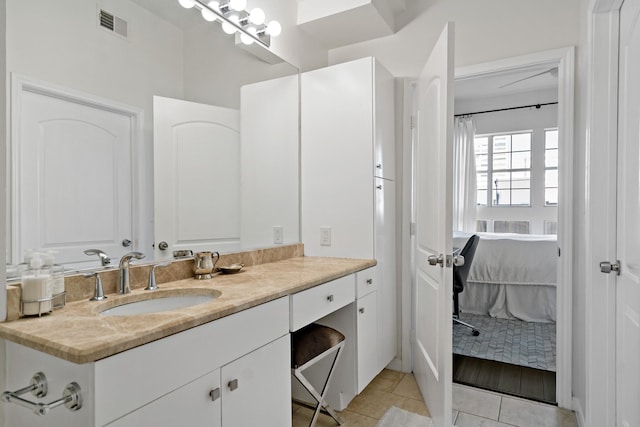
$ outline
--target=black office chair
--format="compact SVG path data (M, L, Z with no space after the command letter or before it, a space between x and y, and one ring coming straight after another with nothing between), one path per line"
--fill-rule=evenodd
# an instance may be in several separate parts
M468 240L459 254L464 257L464 264L461 266L453 266L453 298L454 302L453 321L471 329L472 329L472 336L477 336L481 333L474 326L459 319L459 293L463 292L467 283L467 279L477 246L480 239L478 235L472 235Z

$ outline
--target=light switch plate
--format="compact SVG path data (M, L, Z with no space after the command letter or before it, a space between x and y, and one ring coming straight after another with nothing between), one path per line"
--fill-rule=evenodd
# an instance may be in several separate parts
M323 246L331 246L331 227L325 226L321 226L320 229L320 245Z
M283 227L281 226L274 226L273 229L273 243L276 244L282 244L283 242Z

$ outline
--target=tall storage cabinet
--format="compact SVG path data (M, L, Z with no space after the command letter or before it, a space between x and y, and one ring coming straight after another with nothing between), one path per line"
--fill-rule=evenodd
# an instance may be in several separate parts
M395 357L397 348L395 234L394 83L393 76L372 56L304 73L301 76L301 181L302 242L305 246L305 254L311 256L374 258L378 261L373 275L376 282L377 352L375 363L379 371Z

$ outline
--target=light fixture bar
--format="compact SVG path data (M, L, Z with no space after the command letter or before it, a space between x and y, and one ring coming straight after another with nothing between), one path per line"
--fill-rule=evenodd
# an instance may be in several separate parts
M208 7L207 0L194 0L195 4L202 8L207 10L214 14L221 20L232 26L237 30L246 35L262 46L268 49L270 46L270 36L265 31L266 26L263 25L256 27L256 34L253 34L247 31L242 24L242 21L235 22L228 18L226 14L231 12L229 6L229 2L222 3L220 9L225 9L227 13ZM243 16L242 13L247 14L246 10L239 13ZM244 22L246 23L246 18Z

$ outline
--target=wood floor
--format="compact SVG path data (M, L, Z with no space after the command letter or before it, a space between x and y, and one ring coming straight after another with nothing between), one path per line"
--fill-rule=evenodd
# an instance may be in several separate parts
M453 382L484 389L552 404L556 404L556 379L555 372L547 371L465 356L453 354Z

